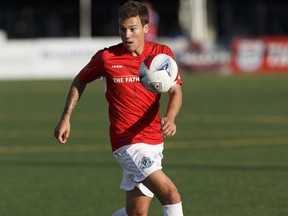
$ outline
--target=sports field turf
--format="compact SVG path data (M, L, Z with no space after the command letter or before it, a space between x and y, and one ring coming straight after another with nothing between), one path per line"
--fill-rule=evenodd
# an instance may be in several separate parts
M176 136L167 140L163 163L165 172L175 181L181 193L185 216L288 216L288 76L235 76L182 74L184 99L182 109L177 119L178 132ZM103 93L103 86L100 80L88 86L72 118L72 130L69 142L65 145L59 145L53 136L53 131L62 111L67 92L71 81L0 81L0 216L108 216L124 205L124 194L119 188L122 171L112 157L109 144L107 106ZM149 216L162 216L162 210L157 200L153 200ZM164 94L163 103L167 98Z

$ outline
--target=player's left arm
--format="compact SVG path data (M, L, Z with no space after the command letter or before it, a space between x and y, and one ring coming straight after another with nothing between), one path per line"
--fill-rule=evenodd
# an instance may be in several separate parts
M180 110L182 103L182 91L181 86L180 84L176 84L175 86L168 91L169 95L169 101L167 107L166 113L164 117L162 118L161 119L161 128L162 132L165 137L170 137L175 135L176 133L177 128L175 122L174 122L176 117Z

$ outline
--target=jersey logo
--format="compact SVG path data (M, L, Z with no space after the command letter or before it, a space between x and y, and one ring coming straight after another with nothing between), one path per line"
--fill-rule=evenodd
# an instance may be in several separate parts
M125 66L121 65L113 65L110 67L115 68L123 68Z

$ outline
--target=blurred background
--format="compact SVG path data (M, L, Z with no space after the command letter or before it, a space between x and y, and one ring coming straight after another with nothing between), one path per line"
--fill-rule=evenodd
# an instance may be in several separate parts
M244 35L248 36L277 35L287 34L288 28L288 19L287 15L288 5L287 1L283 0L278 0L274 1L268 0L245 1L229 0L151 0L150 2L158 13L160 18L159 23L159 36L172 37L186 36L190 39L202 40L210 40L228 45L231 40L234 36ZM52 0L45 0L41 1L33 0L2 0L0 11L0 27L7 35L7 39L40 38L63 37L79 37L83 35L92 37L105 36L115 36L118 34L117 18L117 9L125 0L110 0L106 1L88 0L64 0L60 1ZM87 33L82 32L82 24L87 28ZM81 22L84 17L88 23Z
M178 134L171 138L165 138L165 148L163 164L166 172L178 186L183 202L185 215L210 216L288 216L288 192L287 188L288 170L288 26L288 1L280 0L152 0L146 4L151 9L150 31L146 38L171 46L178 64L183 82L183 104L176 120ZM60 146L52 134L61 114L72 79L87 63L97 50L121 42L118 33L117 9L125 0L0 0L0 216L100 216L109 215L124 205L124 195L119 188L122 171L112 156L110 146L108 108L104 93L102 80L97 80L87 87L71 119L72 129L68 143ZM149 216L163 215L162 208L155 198L151 205ZM168 96L164 93L161 98L161 114L165 112Z
M150 0L149 4L152 10L150 33L146 38L165 43L173 49L180 67L191 72L204 72L209 71L231 73L229 72L280 71L287 71L287 64L277 68L270 64L270 58L278 63L287 61L287 44L285 36L288 32L288 2L283 0L261 0L253 1L219 0ZM2 0L0 10L0 43L2 51L0 55L0 78L27 77L71 77L83 66L98 49L119 42L117 14L118 7L125 1L121 0L109 0L105 1L89 0L65 0L61 1L51 0ZM5 71L9 70L10 74L5 75ZM247 40L235 40L240 37ZM274 56L278 54L278 59L275 60ZM43 70L43 65L47 65L47 68ZM18 51L20 45L23 51ZM23 75L25 67L27 73ZM41 65L41 70L36 65Z

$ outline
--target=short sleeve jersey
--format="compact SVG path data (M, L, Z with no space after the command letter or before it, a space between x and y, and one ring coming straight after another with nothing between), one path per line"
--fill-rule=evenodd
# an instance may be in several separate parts
M158 144L163 142L163 138L160 127L160 108L159 106L160 94L153 93L145 89L140 82L138 75L138 70L142 61L147 57L153 54L164 53L174 58L172 51L166 45L145 41L145 47L143 53L139 56L135 57L126 51L122 43L100 50L95 54L87 65L80 71L79 76L81 82L88 83L103 76L104 81L105 95L109 105L110 135L110 139L113 151L125 145L139 143L139 142L146 143L153 145ZM178 74L177 83L183 84Z

